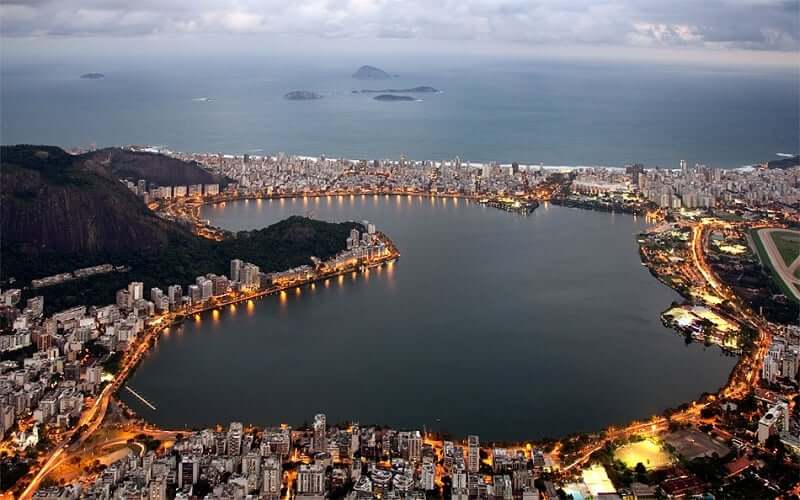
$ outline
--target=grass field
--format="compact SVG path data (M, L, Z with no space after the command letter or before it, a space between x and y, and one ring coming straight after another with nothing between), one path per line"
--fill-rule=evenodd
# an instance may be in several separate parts
M642 463L648 470L656 469L664 467L671 463L671 458L669 454L663 450L661 446L651 439L645 440L625 445L617 449L614 454L615 458L621 461L630 469L634 469L638 463Z
M758 231L754 229L750 229L748 232L756 248L759 259L764 266L770 271L774 281L786 296L794 300L793 285L789 283L785 283L777 271L775 270L764 246Z
M776 230L771 236L786 266L789 267L800 254L800 234L794 232L784 231L777 232Z

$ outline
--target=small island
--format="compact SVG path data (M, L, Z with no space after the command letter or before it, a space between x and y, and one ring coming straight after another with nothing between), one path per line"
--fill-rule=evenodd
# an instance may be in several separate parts
M314 92L310 91L302 90L297 90L286 93L283 97L288 100L298 101L303 100L315 100L322 99L323 96Z
M102 73L93 72L91 73L87 73L80 76L81 79L88 79L93 80L102 79L106 76Z
M389 94L381 94L374 97L373 99L379 101L397 102L400 101L415 101L416 99L412 97L408 96Z
M361 93L368 94L372 93L379 94L387 94L410 93L437 93L441 91L433 87L427 86L416 86L418 87L399 89L379 89L381 90L371 89L353 90L352 93L357 94Z
M352 77L356 79L367 80L377 80L390 79L391 75L380 69L373 66L365 65L360 67L352 76Z

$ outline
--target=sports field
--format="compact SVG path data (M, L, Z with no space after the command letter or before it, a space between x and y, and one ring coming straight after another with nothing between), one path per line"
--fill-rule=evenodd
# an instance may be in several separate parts
M632 443L622 446L616 450L614 454L615 458L621 461L630 469L634 469L638 463L642 463L648 470L657 469L669 465L672 461L669 453L663 450L661 446L651 439L647 439L639 442Z

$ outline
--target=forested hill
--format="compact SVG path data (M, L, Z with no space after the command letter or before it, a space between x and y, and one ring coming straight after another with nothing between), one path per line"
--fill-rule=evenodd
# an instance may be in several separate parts
M78 304L105 304L113 302L115 292L131 281L143 281L147 287L175 284L188 285L199 275L210 273L227 274L230 260L240 258L258 264L265 272L281 270L307 263L312 255L325 259L344 249L347 236L356 223L330 223L293 216L264 229L240 233L238 237L216 242L193 235L177 224L159 218L146 207L143 202L112 174L113 167L83 156L73 156L54 146L10 146L0 148L0 278L4 289L9 286L9 278L15 278L14 287L26 288L32 279L103 263L130 266L129 272L107 274L50 287L26 291L26 296L43 294L49 311Z

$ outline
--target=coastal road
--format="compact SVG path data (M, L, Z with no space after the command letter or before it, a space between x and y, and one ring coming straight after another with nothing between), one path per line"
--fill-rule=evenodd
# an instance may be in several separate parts
M76 450L99 429L103 422L111 399L124 383L132 371L146 354L155 338L176 319L177 313L166 313L152 320L133 350L126 353L119 370L112 382L108 384L95 400L94 404L83 412L76 426L70 431L65 433L64 437L36 473L20 496L21 500L31 498L47 475L61 462L60 458L67 451L66 456L70 455L69 450ZM193 314L205 310L209 310L277 292L296 286L301 286L322 279L349 272L349 269L316 276L312 279L288 285L277 285L264 290L248 294L238 294L221 302L206 304L199 308L190 310L187 314ZM385 262L391 262L399 256L391 241L386 238L391 250L389 254L370 261L369 266L381 265ZM82 427L84 429L75 443L70 443Z
M691 265L693 270L698 272L701 279L718 295L728 300L742 323L749 325L759 331L759 339L755 349L741 359L732 373L727 385L719 391L721 396L736 399L741 398L757 386L763 358L771 342L770 326L740 303L738 299L730 289L718 280L708 265L705 256L705 247L707 243L709 224L695 224L692 228L691 254L692 260ZM565 466L562 470L567 471L583 465L589 461L593 453L603 448L609 441L645 432L665 432L668 428L670 420L663 417L657 417L648 422L637 423L618 429L610 429L604 438L581 450L577 458L571 463ZM672 415L671 421L685 423L699 423L701 419L701 411L707 404L693 404L690 408Z

